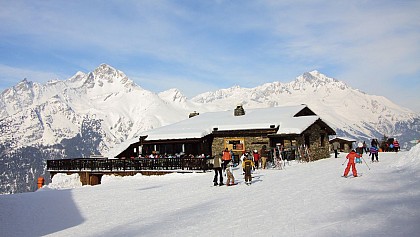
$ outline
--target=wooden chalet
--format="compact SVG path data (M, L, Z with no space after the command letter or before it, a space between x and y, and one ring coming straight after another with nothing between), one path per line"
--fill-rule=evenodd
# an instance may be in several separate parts
M281 144L287 150L292 151L290 159L300 157L299 148L305 148L306 154L310 156L309 160L316 160L329 157L329 135L336 135L335 131L310 109L306 105L275 107L246 110L239 104L233 111L211 112L200 114L194 111L194 116L180 122L145 132L134 142L115 157L119 158L146 157L150 154L170 155L183 154L197 156L203 154L211 157L219 154L226 148L233 151L237 157L246 151L259 150L264 145L271 148Z

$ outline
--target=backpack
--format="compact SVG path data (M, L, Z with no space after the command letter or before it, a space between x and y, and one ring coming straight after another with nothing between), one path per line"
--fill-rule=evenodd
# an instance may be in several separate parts
M245 160L244 163L245 161L244 166L244 171L246 172L250 172L252 167L252 161L250 160Z

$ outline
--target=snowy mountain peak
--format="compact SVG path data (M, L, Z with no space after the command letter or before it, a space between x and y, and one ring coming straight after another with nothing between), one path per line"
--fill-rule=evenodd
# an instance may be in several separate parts
M77 82L83 80L87 76L84 72L78 71L76 74L67 80L69 82Z
M141 89L121 71L118 70L106 64L102 64L90 73L86 74L79 72L71 78L70 77L69 82L74 83L78 82L83 81L82 88L86 89L95 95L107 94L121 92L129 92L136 88Z
M187 100L187 99L178 89L174 88L167 90L160 93L158 95L160 98L167 102L186 102Z
M300 90L305 91L309 89L316 91L317 90L322 88L326 86L331 89L336 88L341 89L339 90L344 90L350 88L343 82L326 76L318 71L315 70L310 72L306 72L296 78L295 81L291 82L291 85L294 90Z
M339 82L338 80L331 78L330 78L316 70L312 71L303 73L300 77L299 75L296 80L299 81L304 81L312 83L324 83Z
M13 87L14 90L18 92L31 90L33 88L34 84L34 82L26 80L28 79L26 78L23 79L23 80L18 83L18 84Z

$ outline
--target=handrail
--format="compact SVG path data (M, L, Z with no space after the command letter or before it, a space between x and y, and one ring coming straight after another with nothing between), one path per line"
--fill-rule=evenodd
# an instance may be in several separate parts
M67 159L47 160L47 171L73 171L75 170L80 171L130 171L153 170L201 170L205 171L211 168L208 161L211 159L203 158L194 158L186 157L184 158L142 158L120 159L92 158L79 158Z

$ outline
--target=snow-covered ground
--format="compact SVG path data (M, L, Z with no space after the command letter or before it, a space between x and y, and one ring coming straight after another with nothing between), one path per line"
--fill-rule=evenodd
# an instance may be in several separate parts
M379 163L371 163L367 155L364 156L370 171L365 163L356 165L361 177L353 178L342 178L345 153L341 153L338 159L332 158L310 163L293 163L284 170L259 170L254 173L253 185L245 185L239 168L234 171L240 185L216 187L212 186L213 173L174 174L162 176L104 177L100 186L81 186L74 177L66 178L57 176L52 183L36 192L0 196L0 236L212 236L420 236L420 143L409 152L389 153L379 153Z

